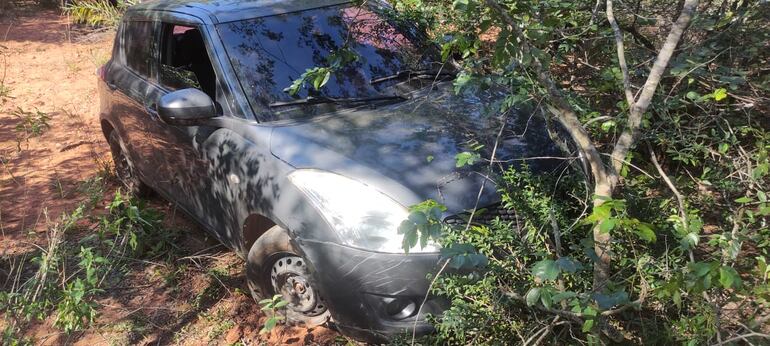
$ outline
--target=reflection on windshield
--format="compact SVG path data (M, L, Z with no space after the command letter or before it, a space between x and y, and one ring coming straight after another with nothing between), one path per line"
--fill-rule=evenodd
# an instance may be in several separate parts
M346 64L332 75L327 84L319 92L307 87L299 91L295 98L304 98L313 94L336 98L362 98L379 96L386 94L378 89L386 86L372 86L369 81L374 78L393 74L403 70L428 67L434 62L439 61L434 50L406 30L392 24L383 15L371 8L345 5L322 8L286 14L221 24L217 28L236 72L251 104L259 113L269 113L266 109L268 104L295 99L283 90L308 69L326 65L329 55L343 48L353 51L359 57L354 61ZM281 119L291 115L283 112L262 115L271 120ZM303 109L303 116L311 115L316 109Z

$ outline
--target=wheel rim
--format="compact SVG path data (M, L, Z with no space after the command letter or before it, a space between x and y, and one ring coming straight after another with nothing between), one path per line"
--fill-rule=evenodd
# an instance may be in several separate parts
M122 150L117 150L113 149L113 156L115 159L115 168L116 174L120 182L129 190L133 188L134 181L133 180L134 175L132 169L132 168L127 156L124 154Z
M308 275L309 272L305 261L300 257L288 254L277 259L271 268L270 275L272 287L275 293L282 295L284 300L290 303L287 306L289 309L301 314L309 317L321 315L326 311L323 300L318 294L313 285L311 285Z

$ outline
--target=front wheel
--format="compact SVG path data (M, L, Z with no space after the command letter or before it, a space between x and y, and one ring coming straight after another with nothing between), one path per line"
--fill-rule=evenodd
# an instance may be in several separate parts
M142 197L149 196L152 190L138 178L135 167L128 157L121 144L120 139L116 131L112 130L108 136L108 140L115 168L115 172L118 179L125 189L127 193L133 196Z
M264 234L252 245L248 255L246 273L249 288L253 297L257 302L263 299L270 298L276 294L280 294L287 303L285 314L288 322L302 323L308 326L314 326L322 324L328 321L330 315L325 303L312 279L307 261L297 254L291 245L288 232L276 224Z

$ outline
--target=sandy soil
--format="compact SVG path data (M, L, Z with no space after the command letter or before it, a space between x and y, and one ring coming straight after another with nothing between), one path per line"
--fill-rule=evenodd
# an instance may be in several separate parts
M99 128L95 70L109 58L114 32L70 27L57 11L30 10L12 15L0 13L0 86L6 87L6 95L0 92L0 256L7 258L18 257L36 251L35 245L46 245L46 230L61 214L69 212L87 198L81 187L111 166L108 148ZM166 214L166 227L183 232L182 255L171 263L149 260L134 262L123 281L106 289L99 299L100 314L95 325L86 331L67 335L52 327L52 316L28 329L25 335L42 344L74 344L91 345L114 344L321 344L348 342L326 327L308 328L281 326L264 336L258 333L266 318L248 295L243 273L243 261L217 244L196 225L176 213L172 206L157 197L149 202ZM49 127L39 137L27 138L16 128L22 121L18 111L47 114ZM114 193L115 183L111 181L91 213L99 213ZM215 269L220 275L210 275Z

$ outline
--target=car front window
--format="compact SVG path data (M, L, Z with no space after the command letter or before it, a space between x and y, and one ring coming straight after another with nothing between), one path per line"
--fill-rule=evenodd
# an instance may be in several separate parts
M302 107L301 111L282 111L268 110L268 104L312 96L321 96L335 98L363 98L394 94L385 90L394 83L371 83L372 79L392 75L405 70L436 68L440 66L437 50L425 40L418 38L414 30L395 24L384 15L382 11L373 7L344 5L328 7L221 24L217 28L232 64L249 101L256 110L266 110L263 119L270 120L311 116L323 112L316 107ZM285 90L309 68L329 66L329 56L343 50L354 53L356 59L347 62L333 72L328 81L320 90L315 90L310 82L294 96Z

